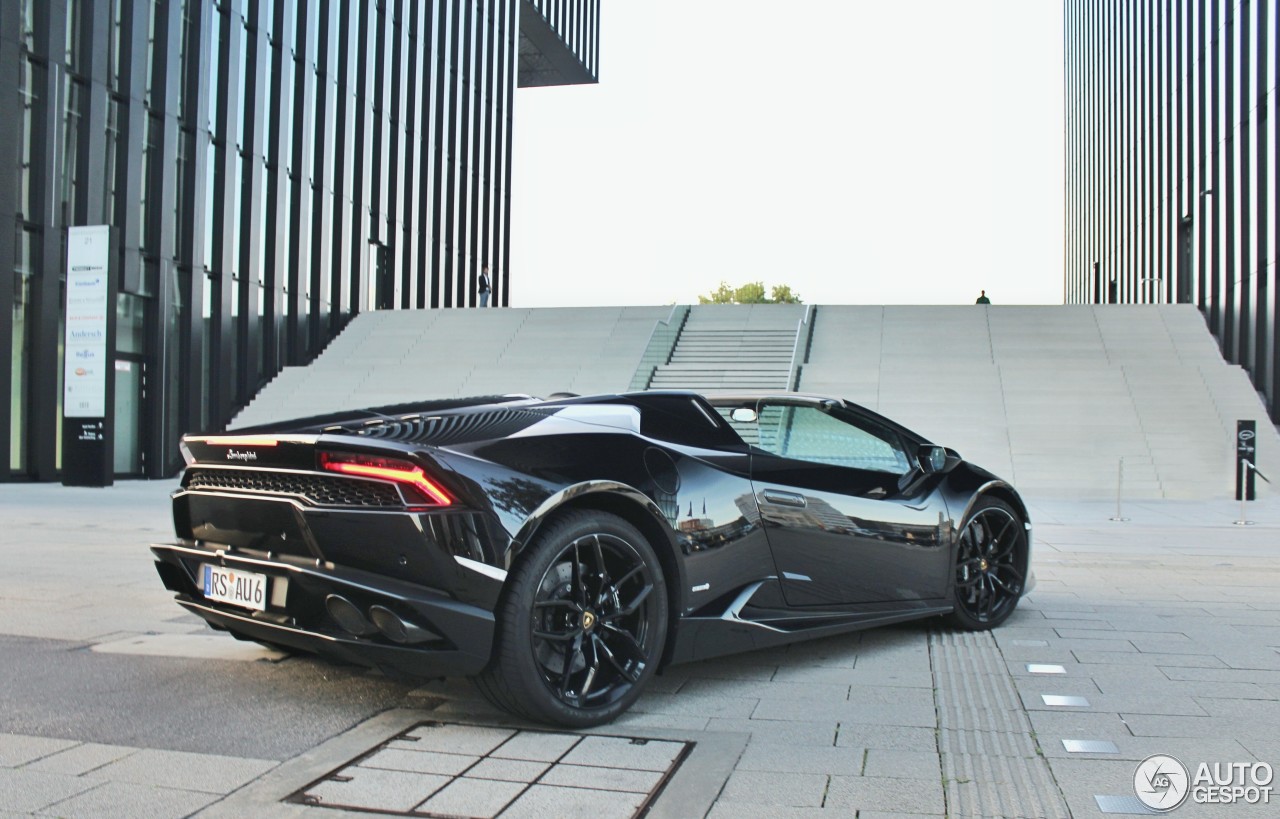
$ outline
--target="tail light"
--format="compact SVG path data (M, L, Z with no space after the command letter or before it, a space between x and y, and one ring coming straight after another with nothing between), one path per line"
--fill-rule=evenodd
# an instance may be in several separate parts
M434 506L449 506L454 500L437 484L428 478L421 467L407 460L366 454L352 453L320 452L319 464L323 470L351 476L392 481L409 490L410 496L415 495L424 504Z

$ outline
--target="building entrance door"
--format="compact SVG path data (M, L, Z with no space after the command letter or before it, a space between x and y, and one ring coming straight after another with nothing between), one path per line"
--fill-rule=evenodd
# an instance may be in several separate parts
M117 354L114 365L114 474L118 477L141 477L144 473L142 437L142 413L145 405L146 385L146 365L141 355Z

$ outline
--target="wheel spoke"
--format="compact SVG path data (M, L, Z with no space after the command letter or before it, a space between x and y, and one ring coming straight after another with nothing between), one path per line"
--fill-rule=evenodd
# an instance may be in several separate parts
M570 695L569 687L571 679L571 674L575 659L582 656L582 635L578 634L575 638L573 646L564 652L564 661L559 692L562 699Z
M606 622L612 622L620 618L634 614L644 602L653 589L652 584L647 584L638 592L633 600L628 604L609 614L606 618L601 618Z
M594 552L595 554L597 574L598 573L595 598L598 607L605 594L606 590L610 588L611 584L608 574L608 571L599 535L593 535Z
M599 653L597 649L599 638L593 633L584 643L584 648L589 648L592 659L587 668L587 672L580 691L578 692L581 699L585 700L587 697L599 671L600 665Z
M534 609L555 607L560 608L568 608L578 612L582 612L582 607L576 603L570 600L558 599L550 599L552 600L535 601L533 605Z
M581 629L577 629L567 632L553 632L534 630L533 635L535 638L554 642L567 642L582 634Z
M579 541L575 540L572 545L573 554L571 560L571 578L572 588L570 593L576 596L578 605L585 608L587 604L586 590L582 574L582 570L581 559L579 549Z
M641 664L634 664L629 667L620 662L604 641L597 638L598 642L597 646L598 650L603 652L610 664L630 682L634 683L639 679Z
M630 667L637 678L647 659L646 654L633 635L611 624L602 624L603 633L601 638L609 652L608 656L615 666L629 676L633 672L627 672L625 668ZM606 639L605 634L610 635Z

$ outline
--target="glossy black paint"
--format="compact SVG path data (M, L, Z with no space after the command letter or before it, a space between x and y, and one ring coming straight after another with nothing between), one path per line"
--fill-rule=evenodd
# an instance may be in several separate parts
M488 662L497 606L507 573L544 524L567 509L595 509L621 516L641 531L660 557L668 584L670 630L663 663L680 662L949 612L956 537L972 504L985 492L1003 499L1026 521L1026 510L1013 488L950 451L941 459L926 439L872 412L835 400L781 395L776 402L804 406L875 431L905 455L901 473L807 461L748 445L717 411L760 397L707 400L691 393L671 392L542 401L526 397L429 403L315 418L245 430L229 436L190 436L183 441L191 463L173 500L177 542L152 546L161 575L180 603L213 624L251 638L417 673L474 674ZM324 473L321 452L365 453L417 465L454 500L450 506L421 508L392 483ZM203 599L196 576L205 561L288 579L288 600L263 614ZM325 598L338 593L361 609L380 604L440 638L407 648L384 634L352 634L326 612Z

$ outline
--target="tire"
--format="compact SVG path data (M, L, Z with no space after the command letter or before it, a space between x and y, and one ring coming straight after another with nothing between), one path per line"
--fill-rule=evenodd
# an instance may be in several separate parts
M498 607L494 651L488 667L475 680L481 692L497 706L523 718L575 728L589 727L613 720L632 705L656 670L665 642L668 622L667 591L661 565L651 545L635 527L615 515L593 511L570 512L547 524L531 543L508 579L508 587Z
M952 600L954 608L950 619L957 628L972 631L992 629L1007 620L1016 608L1026 582L1028 554L1026 529L1023 521L1015 511L1002 501L992 498L981 498L962 527L957 543L954 567Z

